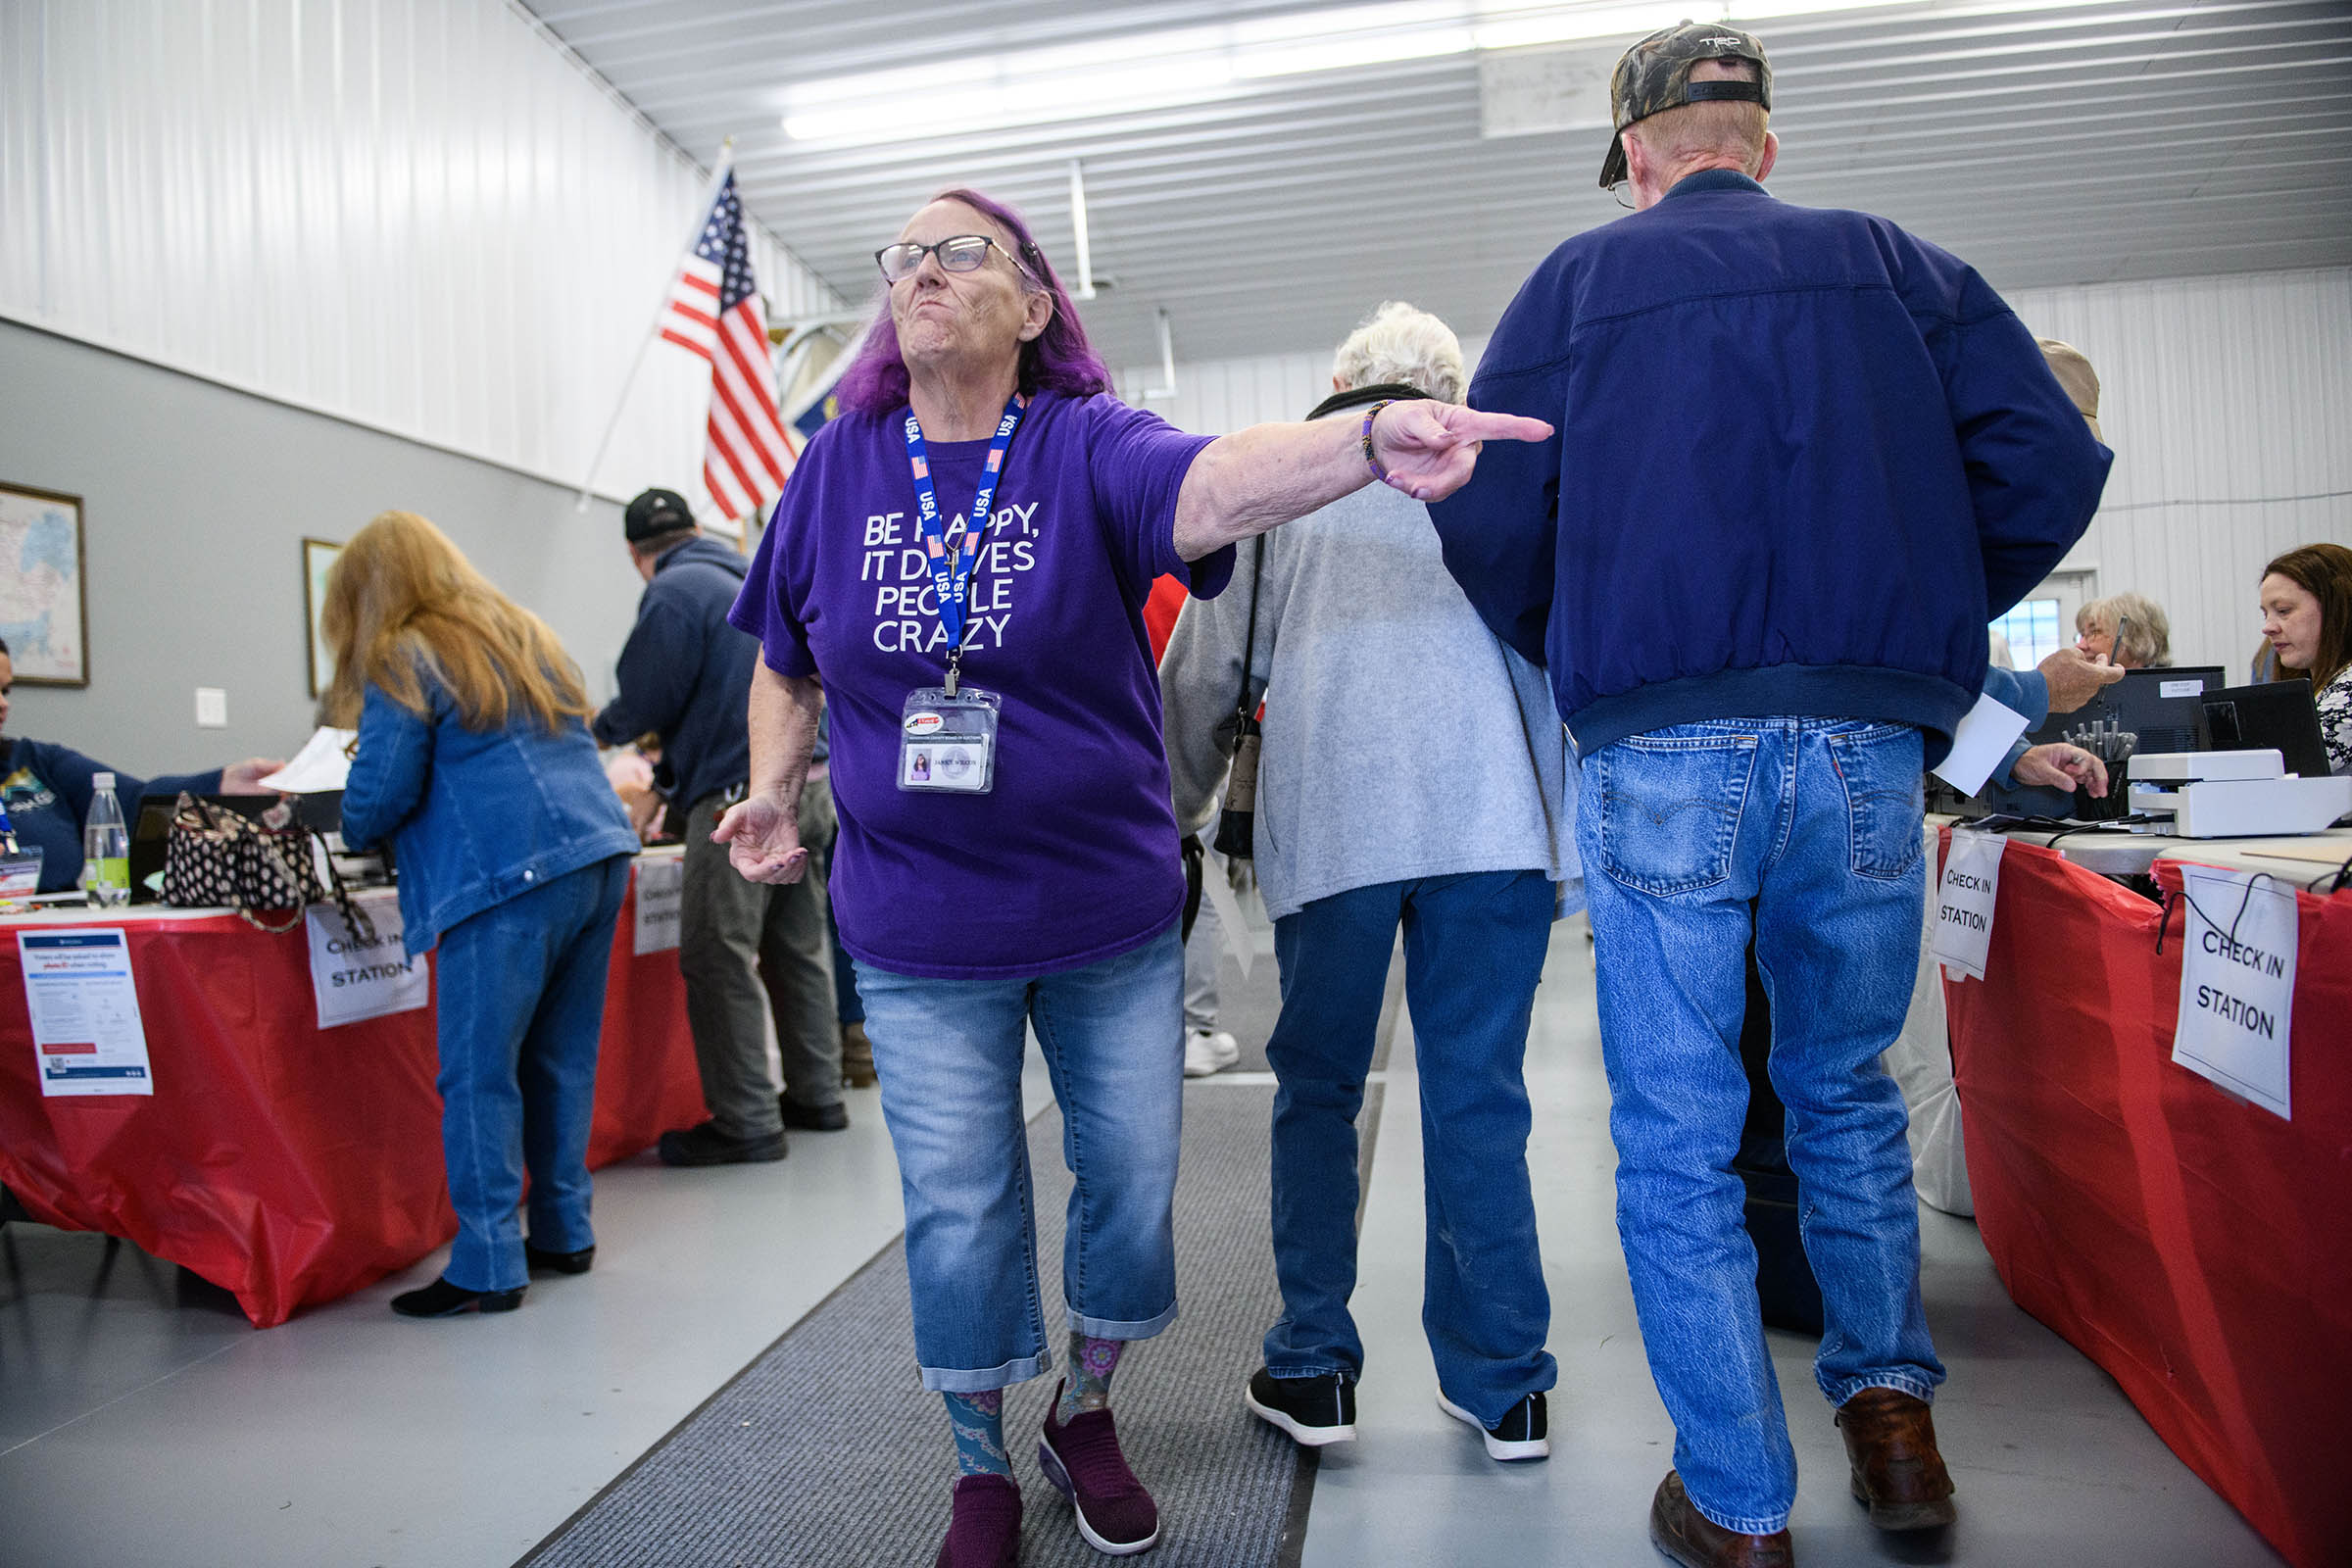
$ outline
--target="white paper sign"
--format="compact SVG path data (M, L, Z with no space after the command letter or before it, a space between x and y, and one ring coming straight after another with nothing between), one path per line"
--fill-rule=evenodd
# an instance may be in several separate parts
M2298 907L2292 889L2264 874L2185 864L2181 869L2186 903L2181 989L2172 1060L2281 1117L2291 1119L2289 1099L2291 1013L2298 935Z
M43 1096L153 1095L152 1074L124 931L121 930L23 930L18 933L23 976Z
M2008 842L2003 836L1954 827L1944 870L1936 891L1936 912L1932 950L1948 974L1983 979L1992 930L2001 858Z
M1976 795L2004 759L2010 747L2028 728L2027 718L1986 694L1981 696L1956 729L1950 754L1932 770L1964 795Z
M682 894L683 856L640 857L636 866L634 905L634 954L641 956L656 952L677 949L680 942L680 917Z
M1238 897L1232 889L1224 860L1212 850L1203 854L1201 878L1203 893L1216 913L1229 951L1233 954L1245 979L1250 975L1254 957L1253 941Z
M306 919L318 1028L323 1029L424 1007L430 1001L429 963L425 955L410 960L403 947L403 928L395 889L377 889L352 895L355 906L370 917L375 934L372 942L348 927L339 908L331 903L311 905Z

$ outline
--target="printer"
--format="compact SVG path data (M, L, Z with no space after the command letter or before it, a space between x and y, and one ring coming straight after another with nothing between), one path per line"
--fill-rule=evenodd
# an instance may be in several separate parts
M2169 830L2174 836L2193 838L2292 836L2322 831L2352 810L2352 776L2299 776L2288 773L2279 750L2156 753L2132 756L2129 764L2129 806L2132 811L2171 819Z

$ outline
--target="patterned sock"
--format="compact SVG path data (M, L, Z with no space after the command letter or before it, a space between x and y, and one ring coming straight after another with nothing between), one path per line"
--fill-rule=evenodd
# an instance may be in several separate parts
M953 1429L960 1475L997 1474L1011 1477L1011 1468L1004 1443L1003 1421L1003 1392L997 1390L971 1394L945 1393L944 1397Z
M1109 1382L1124 1349L1124 1342L1094 1338L1072 1331L1069 1337L1070 1372L1055 1408L1055 1422L1066 1423L1082 1412L1106 1408L1109 1400Z

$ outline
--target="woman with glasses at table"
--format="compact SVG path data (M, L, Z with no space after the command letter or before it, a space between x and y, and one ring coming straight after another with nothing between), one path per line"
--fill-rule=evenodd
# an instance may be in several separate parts
M1163 1330L1176 1314L1171 1215L1181 1105L1182 874L1142 605L1159 574L1213 596L1232 572L1232 545L1379 478L1424 499L1448 494L1469 477L1481 439L1541 439L1546 425L1418 401L1380 406L1358 420L1255 427L1212 442L1119 403L1052 268L1017 214L976 191L953 189L919 210L877 257L886 287L875 325L837 389L843 413L811 440L761 542L733 619L764 645L752 695L752 791L716 827L746 877L786 882L807 868L794 811L821 705L831 707L831 772L840 817L832 886L840 937L856 967L886 1118L902 1172L917 1359L924 1387L946 1396L959 1470L940 1564L983 1568L1016 1561L1021 1505L1004 1445L1002 1390L1053 1367L1038 1282L1020 1079L1025 1030L1034 1025L1064 1119L1063 1156L1075 1179L1062 1265L1070 1370L1046 1420L1039 1460L1098 1550L1138 1553L1159 1539L1156 1506L1122 1458L1106 1396L1123 1347Z

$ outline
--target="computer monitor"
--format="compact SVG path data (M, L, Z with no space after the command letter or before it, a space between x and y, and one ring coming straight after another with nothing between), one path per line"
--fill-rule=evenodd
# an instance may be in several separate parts
M2203 702L2213 751L2278 749L2289 772L2305 777L2326 777L2331 770L2310 680L2300 678L2249 686L2217 689L2206 693Z
M2204 701L2207 692L2219 690L2227 677L2221 665L2132 669L2072 713L2054 714L2026 737L2033 746L2066 741L2069 735L2101 725L2137 735L2134 755L2210 750ZM2030 816L2068 817L2074 812L2075 799L2070 791L2025 786L2006 788L1990 784L1970 806L1989 811Z

